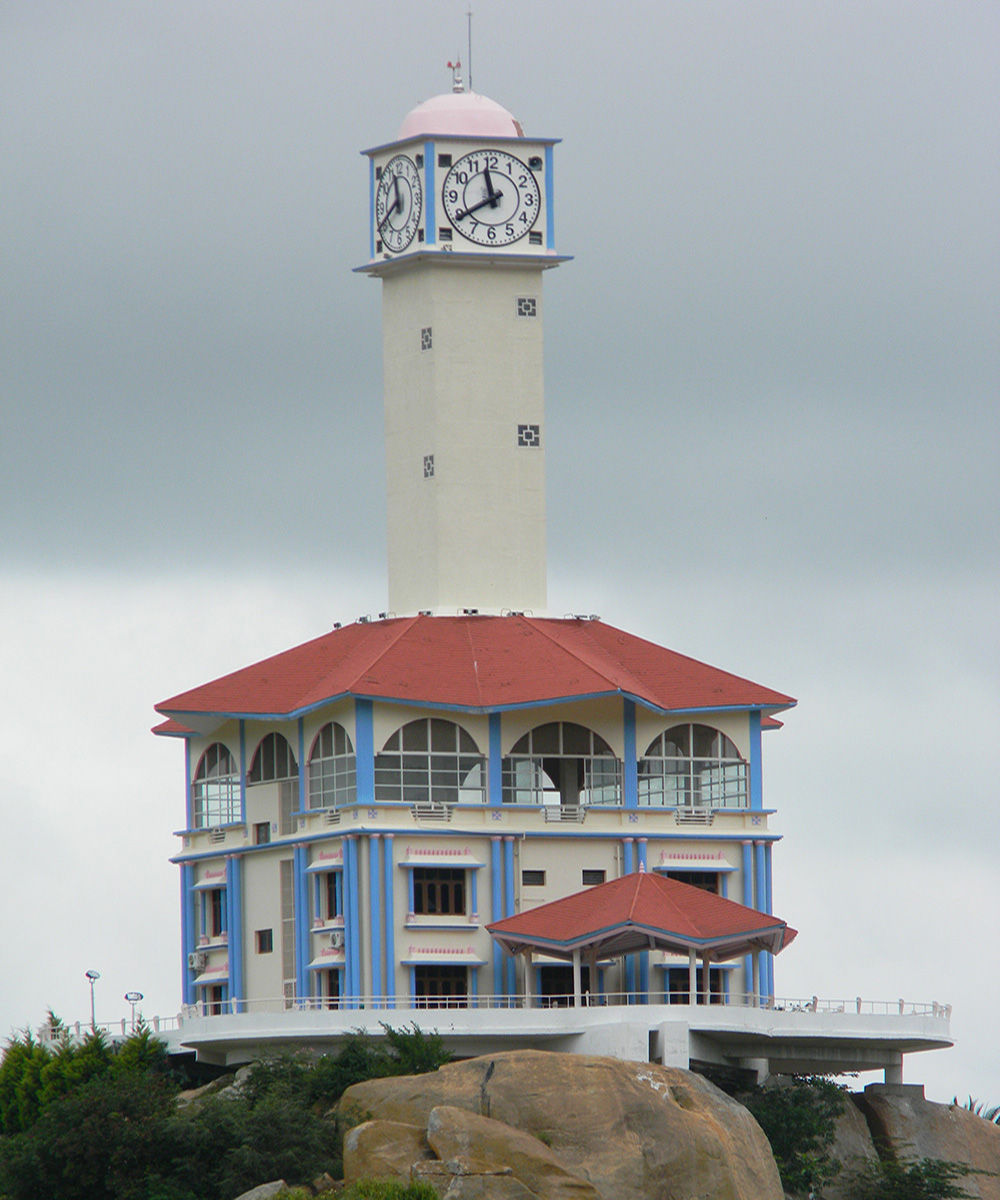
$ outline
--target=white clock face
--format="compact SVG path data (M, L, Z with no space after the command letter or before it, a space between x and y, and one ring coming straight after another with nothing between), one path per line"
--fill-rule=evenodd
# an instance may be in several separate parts
M525 236L538 219L541 198L538 184L531 169L517 158L503 151L484 149L464 156L451 167L444 180L442 194L443 207L452 225L463 237L481 246L506 246Z
M397 253L405 249L412 241L416 234L422 210L422 188L418 169L413 161L405 155L397 155L388 161L382 168L377 187L375 207L376 236L387 250Z

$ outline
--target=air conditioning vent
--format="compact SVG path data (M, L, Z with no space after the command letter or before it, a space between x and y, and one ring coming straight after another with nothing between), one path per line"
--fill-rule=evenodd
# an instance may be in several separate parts
M345 934L341 931L335 931L330 934L330 945L334 948L340 949L344 947L345 943Z
M204 970L207 964L207 954L203 952L190 952L187 957L187 964L189 969L199 971Z

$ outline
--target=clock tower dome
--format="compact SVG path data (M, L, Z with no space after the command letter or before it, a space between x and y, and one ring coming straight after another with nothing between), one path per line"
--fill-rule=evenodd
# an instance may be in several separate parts
M358 270L382 279L384 396L387 470L389 609L396 614L519 611L541 613L546 609L542 272L564 260L554 249L553 139L526 138L518 121L500 105L457 84L454 91L422 103L407 115L395 140L369 150L370 260Z

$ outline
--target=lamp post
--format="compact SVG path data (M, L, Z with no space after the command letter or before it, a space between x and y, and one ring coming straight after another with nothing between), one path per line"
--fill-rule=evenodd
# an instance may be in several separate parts
M94 995L94 986L96 982L100 977L100 973L93 970L88 970L85 974L90 983L91 995L91 1024L92 1032L96 1032L95 1000Z
M132 1032L135 1033L135 1007L137 1003L141 1002L144 997L142 993L137 991L130 991L124 994L124 999L131 1004L131 1024Z

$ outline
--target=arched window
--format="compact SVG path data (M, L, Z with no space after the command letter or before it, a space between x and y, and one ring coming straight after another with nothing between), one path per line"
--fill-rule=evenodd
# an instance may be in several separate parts
M638 802L640 806L701 809L746 808L748 804L748 767L733 742L719 730L700 724L684 724L670 728L653 740L638 765Z
M260 742L253 758L247 779L248 785L297 778L298 770L292 751L286 739L279 733L269 733Z
M621 765L609 745L596 733L578 724L566 722L552 722L535 728L520 739L503 762L503 802L530 805L557 805L568 808L592 805L621 805Z
M395 801L410 804L431 802L444 805L484 803L485 797L486 764L470 734L452 722L437 718L420 718L405 725L391 736L375 759L375 797L377 801Z
M356 802L356 758L351 741L344 727L336 722L329 722L321 729L314 742L309 756L309 809L335 808Z
M213 743L203 754L196 770L193 786L194 828L204 828L234 823L240 819L240 803L239 774L234 760L228 749L220 743Z

